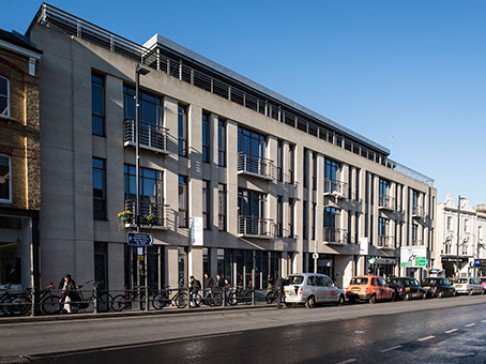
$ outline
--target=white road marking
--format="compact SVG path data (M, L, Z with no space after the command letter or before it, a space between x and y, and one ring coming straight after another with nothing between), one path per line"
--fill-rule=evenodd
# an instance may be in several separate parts
M356 330L355 333L356 334L364 334L364 331L360 330Z
M345 364L352 363L357 361L357 359L351 358L353 359L348 359L348 360L337 363L338 364Z
M453 333L458 331L458 329L453 329L445 331L446 335L447 334Z
M383 353L395 350L402 347L403 346L399 345L397 346L392 347L385 349L384 349L379 352Z
M472 323L465 325L465 327L472 327L476 325L475 323Z
M485 319L480 322L485 323L486 323L486 319Z
M417 339L417 341L422 342L435 338L435 336L433 335L429 335L431 336L426 336L419 339Z

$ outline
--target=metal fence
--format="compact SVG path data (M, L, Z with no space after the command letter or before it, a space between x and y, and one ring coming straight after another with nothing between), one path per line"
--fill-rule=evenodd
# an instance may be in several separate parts
M258 176L269 179L274 180L276 179L276 169L273 163L273 161L265 158L258 157L242 152L238 153L238 172L246 173Z

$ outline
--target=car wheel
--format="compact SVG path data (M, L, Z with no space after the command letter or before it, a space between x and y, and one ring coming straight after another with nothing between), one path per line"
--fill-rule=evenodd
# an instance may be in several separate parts
M285 303L285 304L287 308L291 308L292 306L292 304L290 303Z
M474 293L475 292L471 289L468 293L469 296L472 296Z
M411 297L410 293L406 293L404 297L405 302L406 301L408 301L412 298Z
M439 298L443 298L443 293L444 292L440 291L437 296Z
M345 299L343 295L340 295L337 301L337 306L341 306L345 303Z
M350 298L352 299L349 299L349 303L351 304L355 304L356 300L354 298Z
M316 302L315 297L311 295L311 296L308 297L306 301L305 306L308 308L314 308L316 306Z
M377 303L377 300L376 295L374 295L370 298L369 302L373 304Z
M427 297L427 293L425 292L423 292L422 297L422 298L424 301Z
M391 302L395 301L395 293L393 293L390 299L390 303Z
M483 289L482 295L483 293L483 295L486 294L486 289Z

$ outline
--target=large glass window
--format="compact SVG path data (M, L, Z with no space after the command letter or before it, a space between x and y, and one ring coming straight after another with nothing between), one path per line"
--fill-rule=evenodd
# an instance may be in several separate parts
M203 181L203 199L202 204L203 223L204 229L211 229L212 224L211 221L211 205L212 201L211 196L211 185L210 181Z
M220 118L218 121L218 165L222 167L226 166L226 121Z
M303 239L306 240L308 239L308 203L307 201L303 201Z
M279 182L283 181L283 142L282 140L278 140L277 149L277 159L276 163L277 171L277 179Z
M241 153L245 153L245 154L255 158L264 158L265 154L265 136L260 134L243 128L238 128L238 152Z
M106 211L106 160L98 158L92 158L92 173L93 195L93 218L96 220L106 220L107 216Z
M289 198L288 203L288 233L290 238L293 238L295 236L294 225L294 210L295 212L294 200L293 198Z
M7 203L12 202L12 193L11 172L12 169L11 164L11 157L8 155L0 154L0 202Z
M387 189L388 183L386 179L380 178L379 181L379 197L386 197L387 195Z
M188 177L180 175L178 179L179 189L179 227L188 228L188 219L189 221L188 214Z
M294 173L295 155L294 151L295 145L290 145L289 143L289 152L288 159L289 157L288 166L288 174L289 182L293 184L294 182Z
M304 188L308 188L309 174L309 165L308 150L304 148L303 165L303 186Z
M211 148L210 144L211 139L210 128L210 116L207 112L203 112L202 117L202 158L203 162L208 163L210 163L211 159Z
M185 107L179 105L178 110L178 155L182 157L187 157L188 149L188 142L187 144L188 136L188 128L187 111Z
M218 227L220 231L225 231L226 229L226 185L224 184L218 184Z
M385 218L381 216L379 216L378 219L378 235L381 236L386 236L387 234L387 230L388 220Z
M105 137L105 81L104 77L97 75L92 74L92 134Z
M336 162L336 161L329 159L326 158L325 162L324 177L327 181L328 180L335 182L337 179L340 167L340 163Z
M238 204L239 214L242 216L260 217L264 217L264 207L265 195L259 192L240 188L238 191Z
M144 91L140 91L139 96L139 111L140 123L152 126L158 126L162 125L162 99L157 95ZM130 120L135 120L135 89L129 86L124 86L124 118Z
M8 79L4 77L0 76L0 116L10 117L10 83Z
M154 203L159 202L162 197L161 172L148 168L140 167L139 180L141 204L149 202ZM125 194L126 199L136 200L136 170L135 166L129 165L124 165L124 174L125 182L124 184Z
M336 208L332 207L325 207L324 210L324 228L328 228L333 229L337 228L337 225L338 211Z
M283 237L283 197L281 196L277 196L277 209L276 228L276 236L279 237Z

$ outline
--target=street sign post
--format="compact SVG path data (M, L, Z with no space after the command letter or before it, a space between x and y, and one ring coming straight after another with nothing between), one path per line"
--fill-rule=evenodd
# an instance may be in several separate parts
M151 234L144 233L130 232L127 235L127 244L129 245L141 247L145 247L153 245L153 238Z

